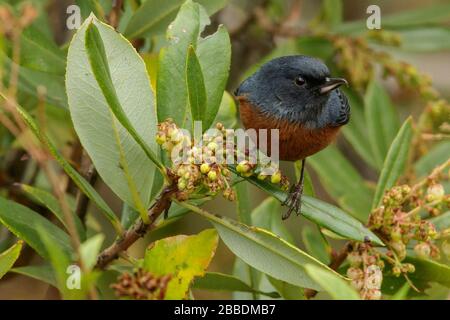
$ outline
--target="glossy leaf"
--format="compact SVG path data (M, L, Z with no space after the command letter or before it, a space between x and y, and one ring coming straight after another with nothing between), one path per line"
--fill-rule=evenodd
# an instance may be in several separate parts
M256 227L251 227L225 217L211 214L203 210L184 203L183 205L187 208L209 220L215 227L219 233L220 237L228 247L235 255L254 268L275 278L298 286L318 289L318 285L305 273L304 266L309 263L325 269L329 269L328 267L306 253L270 232Z
M41 256L46 259L49 259L49 254L37 229L39 228L46 233L50 241L62 251L68 253L72 252L69 236L59 228L37 213L26 207L14 202L1 197L0 198L0 222L19 238L23 240L37 252Z
M278 298L279 294L275 292L264 292L254 289L244 282L238 278L234 276L221 273L213 272L207 272L204 276L195 280L192 287L195 289L213 290L222 291L235 291L244 292L255 293L263 295L274 298Z
M310 277L314 279L333 299L340 300L360 300L358 293L352 288L350 284L340 277L336 276L335 274L317 267L313 265L307 265L305 268Z
M11 269L16 261L19 257L23 244L23 243L20 239L19 241L8 249L3 252L0 253L0 279Z
M203 276L215 252L218 242L218 236L215 230L209 229L203 231L197 235L188 236L180 235L156 241L153 245L146 250L144 261L144 269L156 275L162 276L170 274L172 277L168 284L165 299L182 299L186 297L191 283L196 276Z
M207 101L205 85L201 66L194 49L192 46L189 46L188 51L186 65L186 80L188 91L188 95L191 114L193 121L203 121L206 114L206 109Z
M267 278L270 283L279 293L283 299L290 300L305 300L304 289L274 278L269 276L267 276Z
M128 38L132 38L156 35L165 31L170 22L174 19L178 11L184 0L166 0L163 2L156 0L146 0L141 6L133 15L130 20L125 31L125 36ZM225 0L198 0L197 2L204 6L210 15L223 7L227 1Z
M418 258L411 255L409 255L405 260L406 263L412 263L415 267L415 272L408 275L413 283L420 282L435 282L450 288L450 266L437 262L427 259L428 260Z
M307 163L311 165L318 174L324 188L340 205L343 208L350 212L355 217L362 221L366 221L371 210L371 203L373 196L373 191L368 187L366 183L358 172L354 167L335 146L328 146L327 148L307 159Z
M157 147L155 140L156 128L155 102L144 63L129 42L118 34L110 27L92 17L85 22L74 37L69 48L66 84L71 114L75 129L83 146L90 156L101 177L116 194L130 205L134 206L133 196L124 172L121 168L119 146L115 143L114 115L120 123L117 129L129 168L142 202L147 206L150 202L151 188L155 170ZM91 32L87 33L88 25Z
M397 180L403 173L407 160L412 137L412 119L408 118L404 123L398 132L388 151L378 182L372 205L372 208L378 207L381 202L384 192L388 189L394 186Z
M371 240L374 244L383 246L382 241L374 234L369 230L360 222L342 210L332 205L306 195L303 195L302 214L304 217L321 226L331 230L335 233L345 238L360 241ZM246 180L250 182L271 195L281 202L286 201L287 193L281 190L276 186L265 181L261 181L252 177ZM231 166L230 170L234 170Z
M381 169L390 146L400 126L397 113L390 100L389 96L383 87L373 80L369 85L364 99L365 107L365 117L368 135L368 139L372 150L372 154L376 162L377 168Z

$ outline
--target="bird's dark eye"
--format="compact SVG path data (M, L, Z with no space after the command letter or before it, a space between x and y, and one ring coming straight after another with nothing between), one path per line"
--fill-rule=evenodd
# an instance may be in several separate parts
M300 76L296 77L294 81L297 86L301 86L305 84L305 80Z

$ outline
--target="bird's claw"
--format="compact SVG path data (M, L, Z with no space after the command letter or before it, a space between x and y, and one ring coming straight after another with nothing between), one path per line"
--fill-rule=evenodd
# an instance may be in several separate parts
M293 188L286 199L282 204L283 206L287 206L288 210L283 214L282 219L284 220L290 217L290 216L294 211L297 215L301 215L301 211L303 187L297 185L293 187Z

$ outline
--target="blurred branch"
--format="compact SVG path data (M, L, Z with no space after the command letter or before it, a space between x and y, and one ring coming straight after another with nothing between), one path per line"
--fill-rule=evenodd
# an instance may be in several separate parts
M113 0L113 5L110 13L108 17L108 21L110 25L116 29L119 23L121 12L123 4L123 0Z

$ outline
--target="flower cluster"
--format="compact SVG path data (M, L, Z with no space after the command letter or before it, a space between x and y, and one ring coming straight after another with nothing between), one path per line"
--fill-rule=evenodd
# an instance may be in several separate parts
M160 300L164 299L169 281L172 279L171 275L156 276L151 273L147 272L142 269L139 269L132 274L124 273L119 276L117 283L110 285L115 291L116 296L131 298L137 300Z
M177 175L179 192L176 197L180 200L185 200L195 194L215 195L221 191L224 197L232 202L235 198L235 194L232 188L231 173L228 163L234 163L239 159L243 159L236 165L235 170L241 177L257 176L260 180L270 177L270 181L275 184L279 184L283 187L288 186L287 179L277 170L269 175L264 176L262 172L265 166L253 164L256 163L245 157L245 152L241 152L235 147L233 130L224 128L222 124L218 123L214 130L205 132L201 137L201 142L191 138L190 133L179 128L172 120L168 119L158 125L157 142L170 156L172 163L172 171Z
M380 65L382 69L384 77L392 77L396 79L400 86L407 89L418 91L423 98L427 100L436 100L439 96L437 92L432 86L431 78L427 75L419 73L415 67L408 63L396 60L390 55L384 52L376 51L370 47L366 38L371 39L391 45L399 45L402 41L396 34L377 31L369 32L365 37L358 37L354 38L339 36L328 36L336 50L336 63L338 67L344 71L352 84L353 88L364 89L373 77L376 63Z
M369 243L353 243L353 250L348 254L347 259L350 266L347 270L347 275L351 280L352 286L359 292L362 299L371 300L379 300L381 297L381 286L383 278L382 271L384 267L384 263L379 254Z

